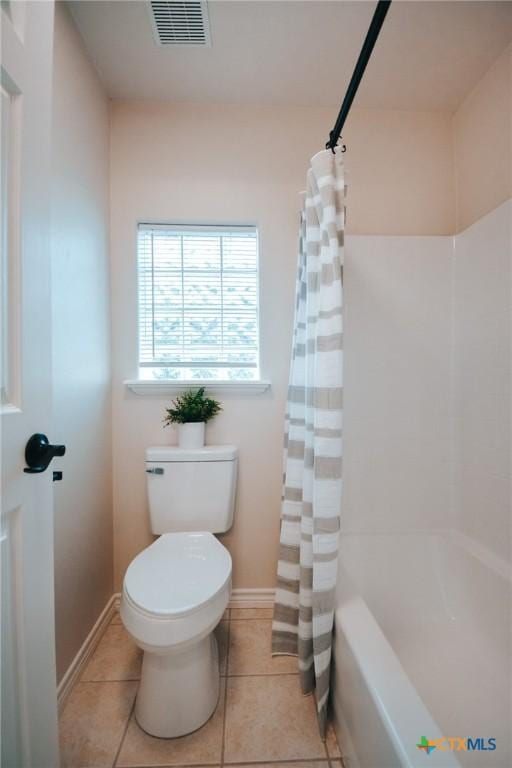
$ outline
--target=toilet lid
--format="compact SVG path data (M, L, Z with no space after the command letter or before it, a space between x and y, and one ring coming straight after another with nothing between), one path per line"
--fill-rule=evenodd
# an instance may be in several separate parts
M231 575L231 557L226 548L210 533L171 533L163 535L136 557L127 569L124 581L124 587L129 597L138 607L147 612L169 616L183 615L191 612L210 600L225 586Z

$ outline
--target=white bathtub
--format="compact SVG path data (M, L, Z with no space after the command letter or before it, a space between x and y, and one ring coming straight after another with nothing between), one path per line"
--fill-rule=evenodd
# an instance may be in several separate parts
M455 534L345 535L341 543L338 599L335 617L335 640L333 658L333 708L348 768L377 768L477 766L481 768L512 767L511 732L511 580L505 564L467 539ZM441 751L440 747L428 755L415 746L423 735L430 740L445 737L496 738L496 751Z

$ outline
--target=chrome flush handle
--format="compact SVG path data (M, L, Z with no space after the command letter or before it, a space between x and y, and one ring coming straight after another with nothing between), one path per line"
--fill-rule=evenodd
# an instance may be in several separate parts
M164 469L160 467L154 467L156 468L152 468L146 469L146 473L151 474L159 475L163 475L164 473Z

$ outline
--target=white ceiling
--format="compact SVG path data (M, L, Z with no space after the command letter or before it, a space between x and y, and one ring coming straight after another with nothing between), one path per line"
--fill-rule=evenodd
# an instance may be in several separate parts
M87 47L110 97L202 102L337 106L341 102L375 7L375 2L339 0L330 1L209 0L212 48L160 48L154 42L147 3L142 0L118 1L72 0L69 5ZM512 38L512 2L435 1L431 2L395 0L392 4L357 97L357 107L432 110L454 109Z

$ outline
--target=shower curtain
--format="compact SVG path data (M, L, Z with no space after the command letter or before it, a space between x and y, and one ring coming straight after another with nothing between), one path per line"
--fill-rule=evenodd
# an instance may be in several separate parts
M315 692L320 732L325 737L329 683L342 483L342 292L345 201L344 175L341 154L327 150L314 155L308 174L301 219L295 313L291 365L285 422L284 469L279 560L272 637L272 653L297 655L303 693Z

